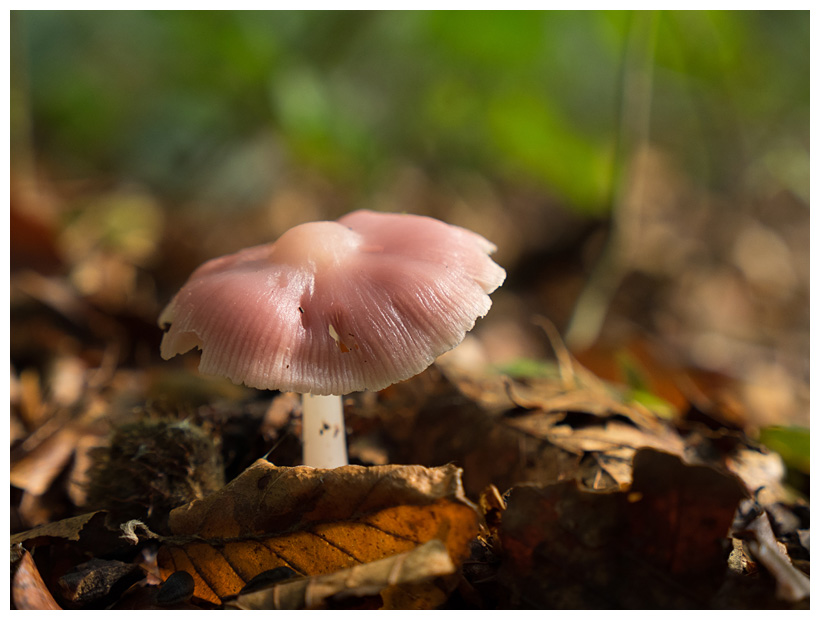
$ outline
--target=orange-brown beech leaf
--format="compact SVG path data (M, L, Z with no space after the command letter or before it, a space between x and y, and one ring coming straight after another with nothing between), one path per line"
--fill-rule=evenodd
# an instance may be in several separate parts
M459 563L469 554L468 544L478 530L478 512L465 498L461 483L461 469L451 465L435 468L393 465L372 467L350 466L327 470L304 467L278 467L260 459L220 491L170 512L169 526L176 539L161 547L157 561L164 577L177 570L185 570L195 578L195 597L214 603L239 592L248 581L264 571L285 566L305 576L324 574L411 550L432 539L442 540L454 562Z
M433 578L454 573L456 569L442 540L434 539L407 552L334 572L329 574L290 580L263 590L240 595L228 603L228 607L243 609L314 609L327 607L329 599L355 598L381 594L386 608L401 609L430 609L445 601L446 596L429 581Z
M21 610L54 610L61 609L47 588L37 568L31 555L27 550L23 549L12 578L11 593L15 608Z
M511 588L512 606L564 608L699 608L708 606L725 576L729 548L727 536L736 508L745 491L741 483L732 476L707 467L686 465L676 456L647 449L638 451L634 459L634 478L630 490L605 493L588 491L569 481L548 485L523 485L512 488L500 528L503 563L498 577Z

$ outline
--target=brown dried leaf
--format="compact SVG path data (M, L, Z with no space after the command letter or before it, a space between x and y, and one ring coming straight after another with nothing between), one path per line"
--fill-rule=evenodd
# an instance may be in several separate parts
M390 458L391 462L409 462L431 465L447 462L455 462L464 469L464 483L467 494L476 497L491 483L503 491L518 482L530 480L557 480L565 471L576 471L578 457L507 426L501 412L515 407L504 394L506 405L499 411L495 405L490 412L468 397L434 368L375 395L358 395L359 405L345 416L355 421L381 419L381 431L387 438L391 447Z
M589 492L569 481L548 486L522 485L512 489L499 531L505 559L499 576L513 591L512 605L530 607L587 608L687 608L707 605L719 586L726 569L726 538L736 508L745 491L738 480L708 467L684 465L678 457L650 450L639 450L634 459L634 480L630 490L610 493Z
M454 561L459 562L468 555L468 544L478 530L478 513L464 496L458 467L428 468L413 466L344 467L331 470L277 467L261 459L222 490L170 512L169 526L178 540L166 542L157 558L163 576L182 569L195 577L197 598L216 603L240 591L249 580L266 570L287 566L304 575L324 574L401 553L433 539L441 539Z
M569 453L582 457L577 472L570 472L592 489L601 490L627 487L632 480L632 458L636 450L642 448L652 448L680 456L684 454L684 442L676 432L660 420L647 419L641 428L619 417L607 418L601 413L576 415L575 419L581 418L584 422L569 424L567 416L541 411L534 411L528 415L507 420L506 424L544 441Z
M35 564L31 555L27 550L23 550L12 580L11 593L15 608L22 610L54 610L61 609L47 588Z
M54 480L65 468L74 452L80 433L76 425L69 424L64 426L33 449L11 464L10 475L11 484L35 495L44 494Z
M137 565L114 560L107 560L94 558L75 567L59 578L58 582L63 598L74 603L86 603L99 600L114 592L123 592L126 586L138 580L141 576Z
M684 454L684 441L673 427L640 408L620 403L599 386L588 392L577 388L567 392L562 383L552 380L525 385L506 379L508 397L506 409L489 409L465 396L461 384L454 386L455 372L448 372L448 378L437 377L432 389L428 389L433 378L428 372L380 394L381 402L364 404L363 408L385 416L398 410L414 409L413 432L399 434L392 422L383 427L398 448L390 460L428 464L454 461L464 468L466 492L477 497L490 483L504 490L518 483L531 481L544 482L579 479L595 490L617 489L626 486L631 482L632 457L638 448L649 447L679 455ZM528 399L519 399L519 391L527 391ZM417 384L426 376L424 390Z
M387 587L381 593L383 602L382 609L393 610L417 610L438 608L446 602L449 594L453 589L457 576L452 576L449 582L437 582L426 580L415 583L399 584ZM439 579L447 579L446 576Z
M72 541L79 541L84 528L90 524L102 524L105 520L105 512L99 511L80 515L52 523L45 524L11 536L11 545L21 543L28 547L36 546L41 542L54 538Z
M564 416L536 411L529 415L508 420L506 424L539 438L545 439L566 450L578 454L595 451L600 452L622 448L636 448L649 447L681 455L684 449L684 442L676 432L658 420L655 424L645 426L641 428L617 418L603 419L593 419L606 416L600 415L590 416L583 426L570 424Z
M774 452L769 452L766 448L739 446L726 457L726 467L743 481L749 491L755 494L757 501L763 505L769 505L781 501L792 503L795 499L795 494L783 485L786 475L786 467L781 456Z
M131 547L139 540L134 536L127 538L125 527L108 523L111 514L105 511L96 511L42 525L11 536L11 545L20 544L27 549L64 543L79 551L92 554L108 554Z
M479 500L479 506L484 517L485 522L490 533L495 534L500 523L503 512L506 510L506 504L499 491L494 485L490 485L481 492Z
M808 577L793 566L784 548L778 545L766 513L762 512L741 531L734 532L734 536L745 541L753 557L768 570L777 583L777 597L790 603L795 603L807 598L810 594L810 582Z
M410 551L320 576L292 580L261 591L240 595L227 606L242 609L312 609L325 607L329 598L360 597L381 594L387 608L431 608L442 602L438 597L424 597L428 590L411 590L405 587L410 584L418 585L435 577L452 574L456 569L442 541L434 539ZM416 602L409 607L405 602L411 597Z
M41 425L47 412L43 399L39 373L34 369L29 368L21 371L19 377L19 406L17 411L23 422L28 428L36 428Z

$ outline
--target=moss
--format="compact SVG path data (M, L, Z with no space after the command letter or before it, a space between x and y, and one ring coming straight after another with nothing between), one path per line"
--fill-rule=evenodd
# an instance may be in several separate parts
M188 420L157 418L147 415L140 420L114 428L109 446L95 450L89 475L87 509L107 509L119 517L147 519L151 523L162 523L171 509L202 497L224 486L224 473L218 439L214 438L209 429L195 424Z

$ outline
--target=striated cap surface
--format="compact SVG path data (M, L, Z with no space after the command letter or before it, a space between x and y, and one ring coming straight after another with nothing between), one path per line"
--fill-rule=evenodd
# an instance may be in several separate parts
M423 216L381 213L359 210L332 222L312 222L292 228L271 244L256 246L207 262L199 267L160 315L159 326L168 327L160 347L164 360L198 347L202 352L199 368L202 373L225 376L250 387L326 395L381 389L423 371L441 354L456 346L491 306L489 294L503 283L506 272L489 257L496 247L476 233Z

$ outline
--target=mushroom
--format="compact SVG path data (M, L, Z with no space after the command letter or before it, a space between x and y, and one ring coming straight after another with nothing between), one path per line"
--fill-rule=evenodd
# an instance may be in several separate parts
M491 306L489 295L504 282L506 272L488 256L497 248L477 233L424 216L358 210L335 221L309 222L290 229L273 243L244 249L234 254L210 260L197 268L159 317L160 327L167 328L160 347L164 360L198 347L202 351L199 369L203 374L220 375L255 388L297 392L303 394L303 460L306 465L329 468L348 464L341 396L355 391L378 390L418 374L432 364L436 357L456 346Z

